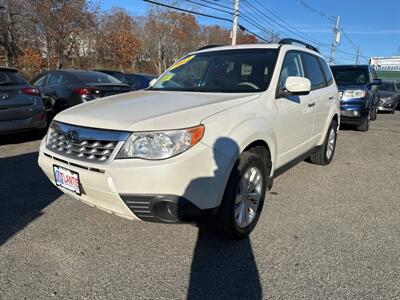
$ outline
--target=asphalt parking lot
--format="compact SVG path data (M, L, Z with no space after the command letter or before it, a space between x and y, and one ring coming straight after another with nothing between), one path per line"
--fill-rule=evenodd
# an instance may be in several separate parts
M347 129L340 131L334 162L326 168L302 162L279 177L275 182L273 190L269 192L259 224L250 239L238 242L221 241L189 225L166 225L129 221L93 208L63 195L48 182L37 165L38 135L22 134L0 138L0 299L257 299L400 299L400 112L395 115L380 114L367 133Z

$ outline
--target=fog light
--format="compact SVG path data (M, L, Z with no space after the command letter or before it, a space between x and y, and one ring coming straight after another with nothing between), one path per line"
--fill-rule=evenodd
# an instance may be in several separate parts
M353 111L353 116L359 116L359 112L357 111Z

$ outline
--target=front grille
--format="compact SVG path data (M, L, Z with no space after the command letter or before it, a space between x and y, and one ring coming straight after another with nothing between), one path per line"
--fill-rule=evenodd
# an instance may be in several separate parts
M125 141L129 134L128 132L123 132L90 128L71 125L58 122L52 122L48 132L47 141L47 148L50 150L63 156L70 157L78 160L101 163L108 161L113 154L119 143Z

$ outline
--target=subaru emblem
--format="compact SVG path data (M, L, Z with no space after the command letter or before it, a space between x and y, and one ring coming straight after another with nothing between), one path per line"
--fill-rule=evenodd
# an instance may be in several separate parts
M67 138L68 138L70 142L75 143L79 141L80 136L78 131L74 130L71 130L67 132Z

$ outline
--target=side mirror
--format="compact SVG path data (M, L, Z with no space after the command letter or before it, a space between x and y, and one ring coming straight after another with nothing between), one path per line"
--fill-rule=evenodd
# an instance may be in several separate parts
M372 85L374 85L378 86L382 84L382 80L380 79L374 79L372 83Z
M284 87L284 92L285 92L291 95L306 95L310 93L311 89L311 83L309 79L302 77L289 76L286 80Z
M157 78L152 79L149 83L149 87L152 87L155 83L157 80Z

